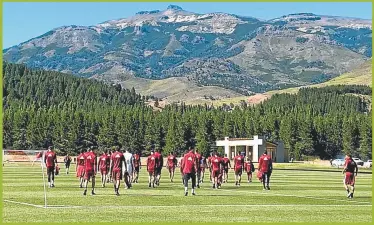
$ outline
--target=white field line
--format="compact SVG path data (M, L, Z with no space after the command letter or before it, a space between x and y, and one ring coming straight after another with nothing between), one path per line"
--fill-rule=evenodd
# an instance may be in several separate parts
M263 194L273 196L289 197L304 198L308 199L325 200L331 201L346 202L346 203L353 202L357 203L372 204L369 202L364 202L352 200L336 199L323 198L311 196L300 196L296 195L282 194L272 193L271 191L255 192L249 191L245 191L235 190L235 192L249 193L256 194ZM231 191L233 190L228 190L220 189L220 191ZM211 189L209 188L202 188L205 189Z
M44 208L44 206L42 205L38 205L24 202L20 202L11 200L7 200L5 199L2 201L16 204L19 204L24 205L31 206L39 208Z
M163 205L165 206L159 205L120 205L116 206L110 205L82 206L62 205L50 205L46 207L49 208L103 208L168 208L201 207L251 207L255 206L268 207L298 207L302 206L307 207L313 206L320 207L337 207L346 206L348 205L330 204L323 205L319 204L265 204L267 205L261 204L231 204L233 205L224 204L220 205L207 204L203 205ZM2 200L5 202L30 206L38 208L45 208L43 205L39 205L22 202L7 200ZM361 207L366 207L370 206L371 207L372 205L363 204L361 205L350 205L356 207L358 206Z

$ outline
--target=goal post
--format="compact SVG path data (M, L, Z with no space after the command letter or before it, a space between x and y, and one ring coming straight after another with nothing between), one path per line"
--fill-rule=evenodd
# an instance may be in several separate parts
M3 149L3 154L2 152L3 160L3 167L7 167L7 165L24 165L28 167L34 167L34 165L38 165L39 164L41 168L43 184L44 194L44 207L47 208L47 196L46 179L45 170L46 166L44 162L45 154L45 150L15 150Z

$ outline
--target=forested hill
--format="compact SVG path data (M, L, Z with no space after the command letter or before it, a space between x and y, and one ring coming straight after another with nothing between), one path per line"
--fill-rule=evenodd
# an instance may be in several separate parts
M97 81L81 78L75 76L52 71L38 70L32 70L23 65L3 62L3 94L4 97L3 102L5 109L8 104L13 104L17 103L24 104L37 108L44 107L56 106L61 109L65 103L72 107L87 109L94 107L101 107L104 105L118 106L140 104L146 99L135 93L135 90L122 89L120 85L110 86Z
M328 159L342 153L351 153L364 159L371 158L372 116L365 101L357 95L371 95L371 88L364 86L332 86L324 88L308 88L300 90L297 95L279 94L264 102L255 106L243 106L228 110L224 107L216 108L204 106L169 105L160 112L156 112L142 103L142 98L133 91L123 90L94 81L83 80L54 72L30 70L20 65L4 64L4 85L3 147L17 149L42 149L53 143L59 154L70 153L75 154L82 148L95 145L102 149L107 149L117 145L134 150L140 150L146 155L152 146L163 149L165 155L174 150L180 155L188 146L195 145L204 154L208 153L215 144L215 140L227 137L250 137L254 135L264 135L271 141L283 141L290 152L290 156L299 159L312 156Z

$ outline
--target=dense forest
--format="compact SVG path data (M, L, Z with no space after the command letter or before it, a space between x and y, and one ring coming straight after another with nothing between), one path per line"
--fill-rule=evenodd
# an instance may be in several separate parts
M206 154L214 147L215 140L228 136L233 137L247 137L253 135L266 136L269 141L283 141L290 152L290 157L302 160L306 156L313 156L328 159L342 153L350 153L365 160L372 157L372 122L371 107L358 95L371 95L371 88L364 86L332 86L324 88L303 88L296 95L286 94L279 94L260 104L253 106L241 105L229 110L225 107L173 105L168 106L159 112L144 104L146 97L136 94L134 90L126 90L117 85L112 86L95 81L56 72L29 69L22 65L3 63L3 149L43 149L50 145L54 146L60 154L69 153L74 154L82 148L94 145L104 150L118 145L135 150L140 150L147 155L151 147L162 148L165 155L174 150L179 154L193 144L202 152Z

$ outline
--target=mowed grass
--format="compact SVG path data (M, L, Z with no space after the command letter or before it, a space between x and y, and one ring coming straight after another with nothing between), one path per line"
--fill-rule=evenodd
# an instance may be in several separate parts
M185 197L180 174L177 167L174 183L169 182L167 169L163 169L160 187L148 188L146 170L142 168L139 183L133 185L133 189L125 190L121 183L120 196L115 196L112 184L102 189L99 174L97 183L96 196L83 196L74 172L67 175L62 168L60 175L56 176L55 188L47 189L47 195L49 208L43 208L44 200L43 183L40 166L36 165L16 164L5 164L3 171L3 222L157 222L179 221L188 222L315 222L341 222L345 221L366 222L372 222L372 174L364 173L359 173L357 180L355 199L347 199L342 183L343 175L335 170L330 172L324 171L274 170L271 181L271 191L263 191L260 183L254 176L253 183L247 183L244 177L241 187L235 187L233 171L229 175L229 183L224 183L221 189L213 190L206 172L205 181L197 191L197 195Z

